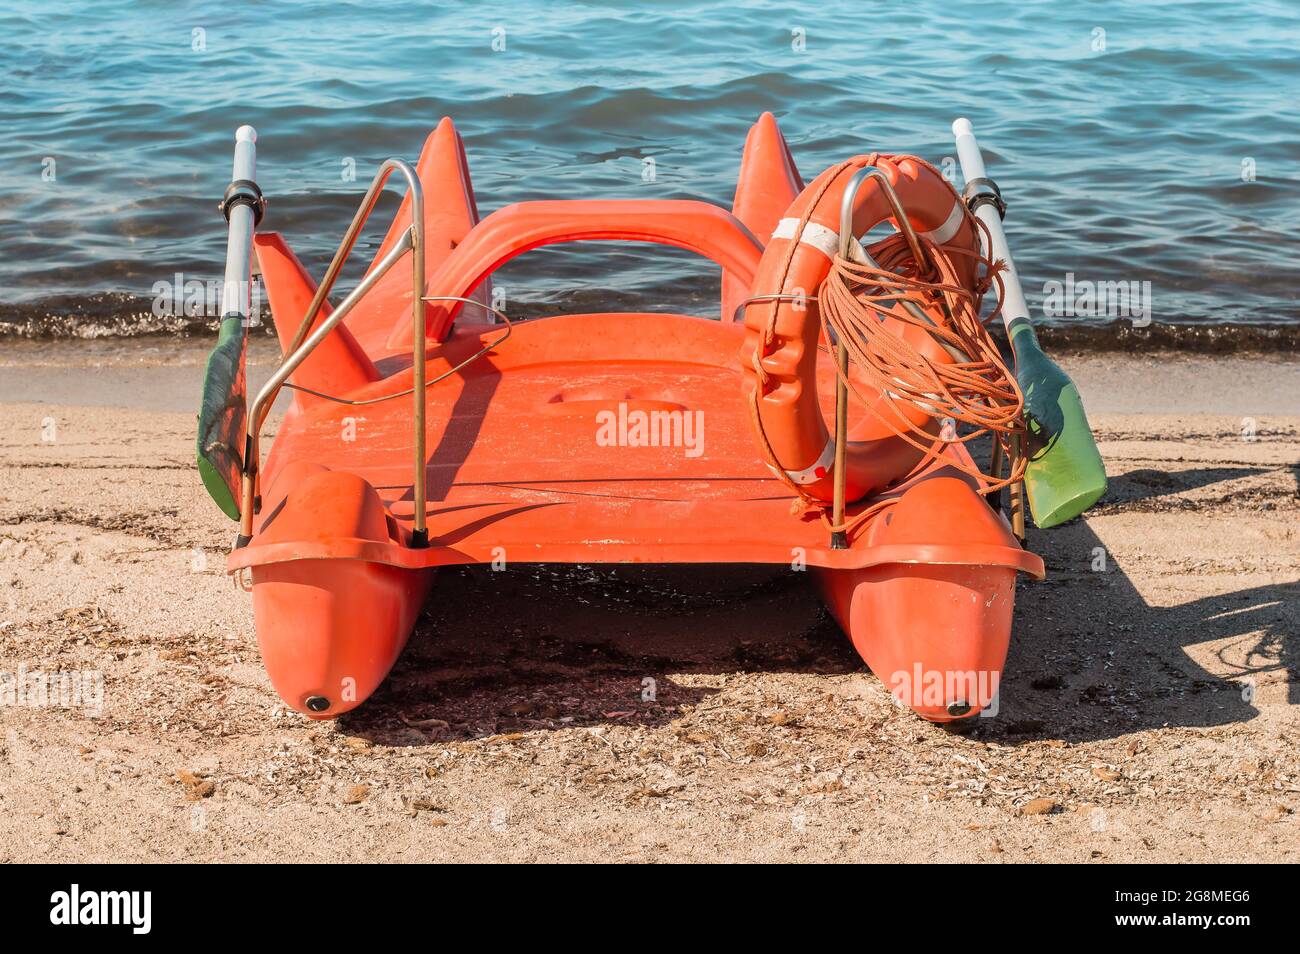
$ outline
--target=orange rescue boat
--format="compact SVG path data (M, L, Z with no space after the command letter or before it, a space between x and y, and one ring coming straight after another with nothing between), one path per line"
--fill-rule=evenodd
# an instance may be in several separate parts
M475 563L771 563L811 573L860 655L899 700L934 722L970 717L993 705L1010 638L1017 573L1043 577L1043 560L1023 548L998 502L1007 479L983 475L950 420L937 416L941 395L910 395L893 369L880 378L846 360L846 330L827 334L817 295L837 256L836 215L844 205L855 236L905 211L903 239L925 244L916 254L979 249L977 227L959 196L914 157L865 157L828 171L806 190L773 117L765 113L748 133L732 210L699 201L591 199L520 202L479 219L461 139L448 118L429 136L416 167L392 159L382 166L319 288L278 233L257 231L265 204L255 183L252 128L237 133L235 177L222 205L231 234L222 336L209 367L199 439L200 470L215 499L242 527L227 570L251 577L257 637L270 679L287 705L314 718L333 718L361 704L382 682L407 642L437 567ZM513 257L545 245L589 240L659 243L697 252L722 268L722 320L662 313L568 314L511 323L491 294L491 273ZM255 252L285 358L273 379L244 406L243 359L251 252ZM395 171L407 178L407 195L365 279L333 309L327 296L385 180ZM972 355L917 326L952 319L939 292L918 309L899 290L874 321L938 367L961 366ZM279 388L292 388L292 400L264 462L257 437ZM950 283L976 285L976 260L956 253ZM845 410L847 388L870 405Z

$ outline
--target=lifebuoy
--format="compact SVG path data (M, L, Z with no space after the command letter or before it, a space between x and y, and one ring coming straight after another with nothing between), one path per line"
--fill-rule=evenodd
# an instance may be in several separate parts
M760 450L810 498L832 501L835 444L825 422L816 387L816 363L822 323L815 298L838 250L841 200L854 171L873 164L886 175L917 233L940 246L960 252L954 258L960 280L973 288L980 248L978 230L955 189L932 166L911 156L860 156L826 170L796 198L774 231L760 261L745 316L746 334L741 356L747 397L753 397ZM910 472L925 454L874 417L855 429L846 449L846 500L852 501L885 487ZM859 237L893 216L886 194L878 182L870 178L859 189L854 206L853 231ZM897 427L915 426L937 434L938 425L924 408L880 393L875 409L884 416L895 415ZM951 358L924 332L900 322L896 332L934 362L951 362ZM761 382L752 365L757 348L766 380ZM942 313L936 308L932 317L942 322Z

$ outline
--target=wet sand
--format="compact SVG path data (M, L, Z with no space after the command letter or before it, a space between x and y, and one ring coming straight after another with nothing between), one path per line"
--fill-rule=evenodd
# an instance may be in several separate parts
M7 341L0 355L0 669L99 673L103 707L0 706L0 861L133 860L584 860L1293 861L1300 855L1300 361L1094 357L1064 361L1084 391L1112 482L1106 500L1083 521L1029 537L1050 568L1047 582L1020 585L1016 628L998 715L955 733L898 710L825 614L806 579L783 569L517 567L503 574L463 568L441 574L414 639L388 682L365 707L335 723L312 723L283 708L260 667L249 598L221 570L234 528L204 496L192 463L194 413L203 349L79 349ZM258 351L254 379L272 359Z

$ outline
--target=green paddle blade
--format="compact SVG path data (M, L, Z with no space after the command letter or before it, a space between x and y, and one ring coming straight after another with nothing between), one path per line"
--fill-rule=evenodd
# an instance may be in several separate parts
M238 520L242 464L246 424L246 390L245 367L246 333L243 319L237 315L222 320L218 342L208 358L198 423L197 458L198 468L206 489L224 513L234 520Z
M1018 382L1024 395L1029 448L1025 484L1033 519L1039 528L1051 528L1082 514L1104 494L1107 484L1104 466L1094 440L1077 388L1065 372L1043 352L1028 321L1021 319L1012 323L1011 342L1016 358Z

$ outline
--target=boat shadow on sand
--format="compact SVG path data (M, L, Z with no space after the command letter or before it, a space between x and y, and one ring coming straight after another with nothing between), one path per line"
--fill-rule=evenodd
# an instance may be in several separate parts
M1207 727L1247 721L1258 715L1258 704L1300 704L1300 637L1300 581L1230 590L1180 603L1166 581L1145 583L1146 596L1085 519L1048 531L1031 529L1028 544L1046 558L1048 578L1019 588L1015 631L1002 684L1002 706L997 718L980 720L980 735L1007 742L1047 738L1081 741L1114 737L1141 730L1171 726ZM1140 469L1114 477L1096 514L1207 511L1231 501L1244 502L1240 491L1225 492L1221 497L1183 494L1222 482L1263 474L1269 467L1208 467L1174 472ZM1152 604L1147 597L1158 588L1171 605ZM1210 562L1217 554L1207 551L1187 555ZM1223 514L1225 528L1233 518Z
M411 641L390 676L366 705L339 720L343 730L388 744L420 744L419 730L446 739L468 739L524 731L610 724L669 725L719 691L723 675L784 671L840 675L861 670L861 661L824 611L807 574L771 566L672 565L663 566L517 565L496 573L484 565L441 570Z
M783 567L517 565L499 573L481 565L441 571L415 634L390 677L366 705L339 720L343 731L394 746L606 724L668 726L720 691L725 675L729 693L753 694L755 713L782 703L758 677L765 673L841 675L866 671L847 639L825 612L809 576ZM1048 531L1031 530L1029 543L1048 563L1048 580L1020 584L1014 633L995 715L955 728L977 738L1011 745L1051 738L1080 742L1168 726L1212 726L1247 721L1259 713L1252 693L1268 692L1269 704L1300 703L1297 631L1300 582L1254 587L1168 606L1151 604L1084 520ZM1188 501L1171 495L1250 473L1245 467L1180 472L1136 471L1115 477L1100 511L1186 509ZM869 689L887 703L887 688L874 678ZM1213 672L1198 664L1213 654Z

